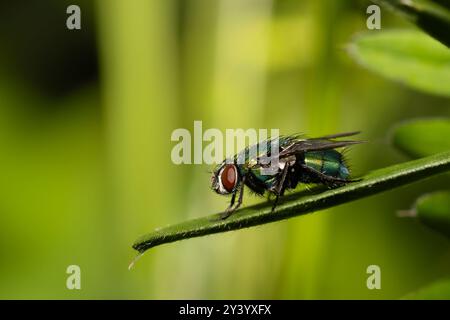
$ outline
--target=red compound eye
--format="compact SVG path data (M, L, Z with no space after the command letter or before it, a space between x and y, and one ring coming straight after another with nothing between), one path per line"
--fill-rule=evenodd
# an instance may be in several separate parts
M221 181L223 186L226 191L231 192L234 188L237 182L237 171L235 165L229 164L224 167L224 168L221 174Z

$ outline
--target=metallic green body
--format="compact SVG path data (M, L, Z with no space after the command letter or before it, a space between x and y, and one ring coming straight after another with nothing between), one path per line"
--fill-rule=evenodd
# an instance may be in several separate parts
M319 151L309 151L297 154L294 159L297 169L294 175L289 174L292 181L291 188L295 187L299 182L306 183L321 183L322 179L317 175L310 172L306 172L299 167L304 165L326 176L346 180L350 175L349 170L345 162L341 153L333 149ZM260 144L256 144L248 147L236 155L234 160L237 162L239 158L243 164L236 164L241 175L245 175L246 173L250 172L249 176L251 180L248 184L254 192L261 194L266 190L273 190L276 186L280 179L280 174L268 175L262 174L261 167L254 165L260 162L256 159L270 154L271 145L270 141L266 144L268 149L261 152ZM283 136L279 138L279 148L280 152L299 140L299 136Z
M345 132L309 139L301 135L280 136L274 140L269 140L249 146L231 158L227 159L214 169L211 182L212 189L219 194L225 195L232 194L229 206L221 216L224 220L242 204L244 191L244 186L248 187L252 192L261 195L267 192L276 196L272 208L272 212L277 205L279 197L284 195L285 190L294 190L298 184L321 184L331 188L342 186L355 180L350 179L350 173L343 156L337 149L361 143L364 141L338 139L355 135L360 132ZM235 197L239 192L239 198Z
M312 168L326 175L342 179L347 179L349 176L349 171L346 165L343 160L342 154L335 150L327 150L323 151L306 152L304 161L307 166Z

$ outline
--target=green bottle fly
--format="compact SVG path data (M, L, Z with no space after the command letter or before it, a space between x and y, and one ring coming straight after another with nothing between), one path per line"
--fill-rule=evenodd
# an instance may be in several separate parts
M230 205L221 217L225 219L242 204L244 188L246 186L257 195L262 195L268 192L276 196L272 209L276 207L279 197L283 195L286 190L295 189L299 183L312 184L322 184L332 188L339 187L355 180L350 180L350 171L341 152L335 149L364 142L352 140L337 140L337 138L355 135L360 132L348 132L316 138L307 139L299 135L283 136L265 141L265 148L261 148L261 143L250 146L241 151L231 159L226 160L214 169L212 180L212 188L219 194L232 196ZM277 154L271 150L274 146L278 148ZM235 201L239 192L239 196L236 206Z

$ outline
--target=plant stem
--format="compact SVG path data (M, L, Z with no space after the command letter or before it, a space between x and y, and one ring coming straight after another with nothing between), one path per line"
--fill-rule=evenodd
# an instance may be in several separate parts
M180 240L255 226L290 218L308 213L317 211L362 198L388 190L426 178L430 176L450 170L450 151L424 158L395 165L375 171L363 177L361 181L355 182L339 188L325 191L317 194L304 196L306 192L300 192L287 196L274 212L271 212L271 203L264 203L248 207L238 211L224 221L220 219L218 214L191 220L157 230L141 237L134 243L133 248L141 253L155 246Z

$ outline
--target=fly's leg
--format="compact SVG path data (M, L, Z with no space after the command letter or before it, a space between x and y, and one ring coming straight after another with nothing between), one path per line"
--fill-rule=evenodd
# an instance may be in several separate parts
M220 219L225 219L231 215L233 213L235 209L233 208L236 196L236 195L238 191L235 191L232 195L231 201L230 204L224 212L220 215Z
M234 192L229 206L221 215L220 218L223 220L227 218L236 210L240 207L243 201L243 197L245 182L245 176L244 176L241 183L240 182L239 191L239 197L236 205L233 207L235 200L236 195L238 191Z
M235 202L235 198L236 198L237 191L235 191L232 195L232 197L229 205L225 212L227 212L231 210Z
M274 211L277 205L279 198L279 197L283 195L285 190L285 182L289 169L289 165L290 164L286 163L282 173L282 176L280 182L277 187L275 191L276 197L273 205L271 211L272 212Z
M238 201L234 209L235 210L237 210L241 205L243 201L244 188L245 184L245 177L244 175L242 182L241 182L239 198L238 197Z

